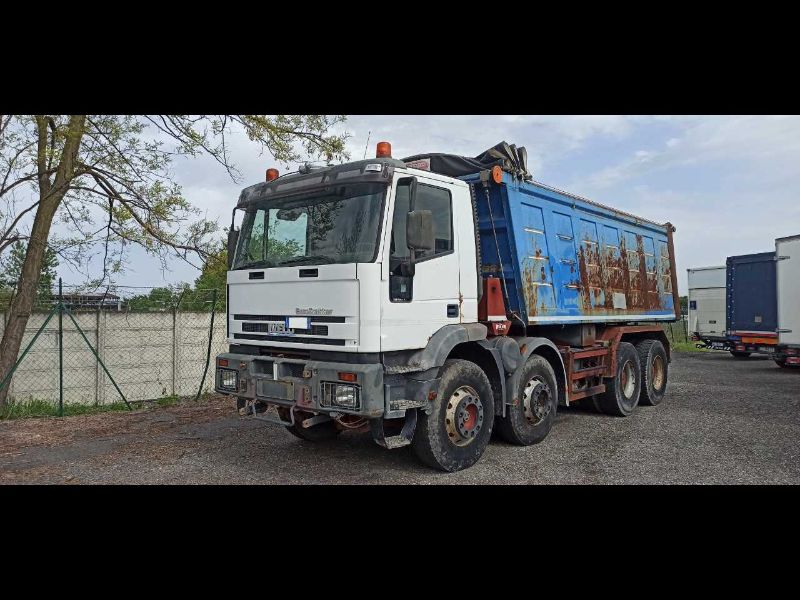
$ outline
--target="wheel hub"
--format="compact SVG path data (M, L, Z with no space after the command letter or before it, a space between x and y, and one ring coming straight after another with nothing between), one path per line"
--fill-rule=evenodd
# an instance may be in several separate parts
M652 382L654 389L659 391L664 387L664 383L666 378L665 373L666 370L663 358L660 356L655 356L652 365Z
M624 365L621 372L620 381L623 395L628 399L632 398L636 385L636 376L634 366L631 361L627 361Z
M462 386L453 392L448 401L445 417L445 423L448 437L452 443L458 446L465 446L472 443L482 429L484 417L484 411L477 392L469 386Z
M535 425L543 421L549 415L551 408L551 392L550 388L545 382L538 378L532 378L526 385L523 391L523 408L526 419L530 424Z

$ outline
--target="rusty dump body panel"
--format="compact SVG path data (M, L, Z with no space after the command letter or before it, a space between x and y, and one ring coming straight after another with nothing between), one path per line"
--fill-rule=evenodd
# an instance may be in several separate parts
M534 182L521 181L504 172L502 183L485 186L478 176L463 177L472 186L478 214L482 275L504 278L507 289L509 308L531 325L673 321L679 308L672 225L655 223Z

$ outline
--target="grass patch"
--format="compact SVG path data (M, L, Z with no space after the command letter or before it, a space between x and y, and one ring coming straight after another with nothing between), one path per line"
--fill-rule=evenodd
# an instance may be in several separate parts
M58 404L50 401L37 399L9 402L0 414L0 418L6 419L49 417L59 416ZM63 409L64 416L84 415L118 411L128 411L126 405L122 402L104 404L91 404L65 403Z
M687 352L707 352L710 350L703 348L697 348L696 345L697 342L688 341L686 342L679 342L671 343L671 348L676 351Z
M20 401L10 401L0 414L0 419L37 418L59 416L58 403L46 400L35 399ZM68 403L64 405L63 416L87 415L120 411L128 411L128 407L121 401L112 403L98 404ZM175 405L181 402L182 398L176 395L171 395L156 399L141 401L131 401L131 408L135 411L155 407L167 407Z

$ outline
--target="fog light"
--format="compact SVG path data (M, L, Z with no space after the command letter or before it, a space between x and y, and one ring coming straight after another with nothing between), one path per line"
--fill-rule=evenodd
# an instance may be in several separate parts
M217 371L217 388L222 390L237 391L238 387L238 372L234 370L220 368Z
M356 385L349 385L338 383L322 382L322 402L323 406L336 406L353 410L358 410L360 407L360 386Z

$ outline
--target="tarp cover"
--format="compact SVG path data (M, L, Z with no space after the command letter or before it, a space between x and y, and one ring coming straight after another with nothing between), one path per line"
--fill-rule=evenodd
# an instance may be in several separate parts
M524 147L517 147L504 141L473 158L441 153L429 153L408 157L402 160L410 167L425 168L433 172L453 177L460 177L465 176L498 166L520 179L528 181L532 180L532 176L527 169L527 153ZM408 163L420 163L416 165Z

